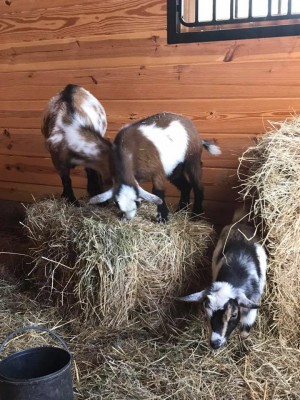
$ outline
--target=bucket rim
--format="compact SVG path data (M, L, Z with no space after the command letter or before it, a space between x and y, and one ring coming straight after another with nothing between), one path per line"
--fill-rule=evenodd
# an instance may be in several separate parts
M31 330L35 330L48 333L51 336L59 341L65 350L69 353L70 353L70 351L66 343L58 334L47 328L42 326L36 325L29 325L31 326L26 326L21 328L14 331L6 337L0 346L0 354L4 349L5 345L9 342L9 340L18 335L27 331Z
M62 348L51 346L39 346L15 352L6 357L0 361L0 365L6 361L14 358L22 354L29 353L36 350L43 350L45 349L58 351L63 352L67 354L69 358L66 364L61 368L56 371L40 377L26 379L18 378L12 378L7 376L0 372L0 382L6 382L20 384L25 384L44 381L54 377L59 374L63 373L66 370L70 368L72 361L72 356L70 352Z

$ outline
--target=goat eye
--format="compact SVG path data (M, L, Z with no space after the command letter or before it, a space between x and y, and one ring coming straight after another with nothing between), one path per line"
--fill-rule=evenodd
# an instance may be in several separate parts
M209 300L207 299L206 298L203 302L203 304L204 308L208 308L209 306Z
M233 312L230 318L231 319L236 319L238 316L238 312L236 311L237 312Z

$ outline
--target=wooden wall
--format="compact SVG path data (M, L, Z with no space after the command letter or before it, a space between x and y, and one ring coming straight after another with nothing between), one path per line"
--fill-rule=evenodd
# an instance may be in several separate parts
M51 163L40 132L40 117L47 100L68 83L76 83L88 89L104 104L108 117L108 136L113 137L121 125L160 111L170 111L184 114L193 118L204 138L216 138L224 153L220 157L204 156L204 177L207 214L217 223L227 222L237 193L232 187L236 185L236 169L239 157L245 148L253 143L253 139L267 129L269 120L281 120L300 110L300 42L298 37L233 41L176 45L166 45L166 1L162 0L38 0L7 0L0 3L0 199L28 201L48 193L60 193L61 187L60 180ZM84 193L85 180L81 172L74 170L74 184L77 194ZM176 190L169 186L168 195L172 198L177 195Z

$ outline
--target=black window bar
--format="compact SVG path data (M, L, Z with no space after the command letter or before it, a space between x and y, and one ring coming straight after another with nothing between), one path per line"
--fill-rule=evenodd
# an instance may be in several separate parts
M253 16L253 0L248 0L248 18L239 18L239 0L230 0L230 15L227 19L217 19L217 0L212 0L212 18L208 21L199 21L200 10L198 0L193 1L195 6L194 13L194 22L186 22L184 18L183 0L167 0L167 24L168 44L208 41L230 40L286 36L300 35L300 13L292 13L292 0L287 0L287 7L285 12L282 12L282 0L278 0L276 13L272 12L272 0L268 0L267 16ZM192 28L199 28L199 31L185 29L184 31L181 27ZM210 30L201 30L205 27L210 27ZM260 22L259 26L252 24L256 22ZM279 24L279 21L285 21L285 24ZM271 26L269 21L274 22ZM230 25L229 29L225 25ZM244 23L244 27L240 26ZM267 24L263 25L264 21Z

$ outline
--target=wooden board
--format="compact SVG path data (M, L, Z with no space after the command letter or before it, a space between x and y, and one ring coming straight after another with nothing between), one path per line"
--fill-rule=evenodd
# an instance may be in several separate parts
M9 130L5 129L0 134L0 155L13 156L30 156L30 158L37 157L49 157L49 154L45 146L43 137L39 129L11 129ZM248 135L217 134L212 135L221 149L222 154L216 157L210 155L207 151L203 151L202 159L205 166L209 167L230 168L236 168L238 165L238 159L249 146L255 145L257 139L256 135ZM114 132L108 131L106 136L112 140L116 136Z
M90 35L108 35L112 33L122 32L125 33L144 31L145 27L145 17L154 30L160 30L165 28L165 20L166 4L159 0L149 2L146 0L127 0L126 2L117 0L101 0L101 2L77 2L69 4L62 1L55 7L50 1L47 8L43 8L26 10L26 7L18 13L12 12L6 8L2 11L6 12L1 15L0 22L2 27L1 34L3 40L12 42L51 39L54 37L58 39L66 37L78 37Z
M55 170L49 157L42 158L38 157L10 156L0 156L0 174L3 182L10 182L13 187L18 185L18 183L28 184L57 186L61 188L61 182L59 176ZM207 199L214 199L221 195L225 197L229 200L233 200L235 193L230 189L237 184L236 169L227 168L203 167L203 182ZM86 180L84 170L78 167L72 171L72 180L74 188L86 188ZM174 197L178 196L178 190L172 185L168 184L166 189L169 196ZM151 186L147 185L148 190L151 190Z
M59 197L61 192L59 187L46 185L25 184L21 183L15 186L8 182L4 182L0 181L0 188L1 198L4 200L10 200L21 201L24 203L30 203L51 196ZM232 212L237 202L213 201L205 200L203 204L205 209L204 215L207 219L216 223L219 225L224 225L230 222L232 216ZM177 197L166 196L166 200L168 204L176 205L178 200ZM85 196L85 189L76 189L76 195L80 198ZM115 213L118 213L117 208Z
M166 45L166 31L153 31L152 26L148 32L146 26L141 34L135 32L126 34L81 37L75 35L76 38L69 39L61 38L48 40L11 43L7 40L0 47L0 72L25 71L49 71L90 68L122 68L131 66L154 65L209 64L214 63L218 64L237 63L254 63L258 61L272 61L276 63L287 60L287 57L299 61L300 57L300 42L298 38L292 37L275 39L240 41L242 42L221 42L180 45ZM240 70L240 73L245 73L245 70Z
M143 64L144 60L140 59L141 64L135 66L121 67L107 67L91 68L88 64L81 70L74 69L49 71L29 70L22 72L6 72L0 82L0 100L11 99L42 99L47 100L68 83L74 82L85 87L101 100L111 95L105 91L109 87L114 92L121 85L158 85L168 85L170 89L173 84L179 85L182 89L186 86L190 87L194 85L198 87L231 87L233 93L241 87L245 90L244 97L246 98L252 95L251 89L253 86L263 91L270 87L274 89L276 94L276 87L285 89L287 87L291 88L300 84L299 61L292 58L280 61L232 62L218 62L204 64L200 62L188 65L183 57L181 64L155 65L155 59L152 59L153 64L147 65ZM120 89L119 96L131 95L131 90L127 90L124 94ZM290 91L283 96L284 89L279 97L290 97ZM206 98L203 94L199 91L198 98ZM229 91L221 97L227 98ZM37 84L41 90L36 91Z

